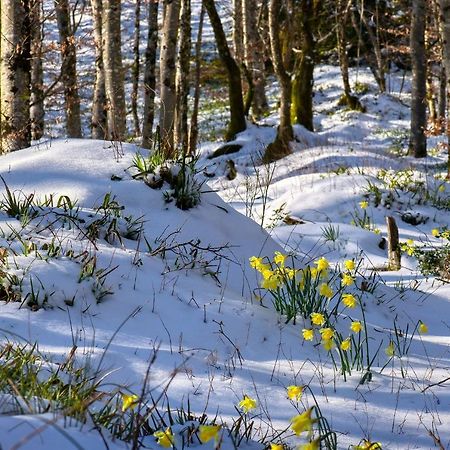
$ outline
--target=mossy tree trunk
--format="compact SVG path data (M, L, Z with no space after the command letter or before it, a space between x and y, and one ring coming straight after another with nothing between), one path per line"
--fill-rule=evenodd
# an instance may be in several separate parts
M230 109L230 119L225 137L227 141L234 139L236 134L246 129L246 124L244 106L242 91L241 73L239 67L231 54L222 25L213 0L204 0L204 6L207 12L213 29L220 58L227 71L228 79L228 89Z
M0 117L1 133L1 141L0 154L25 148L30 146L31 140L30 101L31 46L30 31L30 1L1 0L1 34L0 38L1 48L1 86L0 101L1 111Z

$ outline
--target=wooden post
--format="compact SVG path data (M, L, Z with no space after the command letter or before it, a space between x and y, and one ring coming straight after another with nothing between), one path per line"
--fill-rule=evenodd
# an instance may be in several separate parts
M401 265L401 256L399 243L399 239L398 228L394 218L395 217L389 216L386 217L387 230L388 252L388 266L389 270L395 271L400 269Z

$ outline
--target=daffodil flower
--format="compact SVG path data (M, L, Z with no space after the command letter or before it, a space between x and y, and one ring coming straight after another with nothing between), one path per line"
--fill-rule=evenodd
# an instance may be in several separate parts
M202 443L206 443L213 439L217 441L218 439L219 432L222 426L218 425L200 425L198 429L199 431L198 436L200 440Z
M325 297L330 298L333 296L333 292L329 285L326 283L322 283L320 286L319 290L319 294Z
M284 266L287 256L282 254L281 252L275 251L274 262L278 265L282 267Z
M243 398L238 404L238 406L245 412L243 413L247 413L251 410L256 408L257 406L257 401L246 395L245 394Z
M298 401L299 401L302 395L303 391L303 386L293 385L287 387L287 395L289 399L294 400L294 399Z
M354 260L347 260L344 262L344 266L346 270L351 271L355 269L355 264Z
M432 236L437 237L441 236L440 235L440 233L438 229L436 228L432 229L431 232Z
M355 308L357 304L357 299L351 294L343 294L342 299L343 302L346 307L351 308Z
M254 256L253 256L249 258L250 266L253 268L258 269L263 263L263 258Z
M368 440L365 439L357 445L352 447L353 450L382 450L382 445L378 442L372 442Z
M317 269L318 271L322 271L327 269L329 268L329 264L328 260L324 257L321 257L321 258L313 263L316 265L317 265Z
M340 347L343 351L347 351L349 350L351 346L351 342L350 338L347 338L341 342Z
M419 323L418 330L420 334L424 334L428 333L428 328L426 324L421 321L419 321Z
M303 329L302 331L302 335L304 339L305 340L309 340L307 341L313 340L314 336L314 331L311 329Z
M174 437L170 429L170 427L169 427L164 431L157 431L152 435L157 439L157 443L161 446L165 448L169 448L173 446L174 438Z
M315 325L322 326L325 322L325 318L323 314L314 312L315 313L311 313L311 322Z
M270 443L270 450L283 450L284 448L283 444L280 444Z
M322 337L322 339L326 340L330 340L333 339L334 335L334 330L331 328L323 328L319 330L319 331Z
M359 333L362 329L362 325L360 321L352 321L351 325L350 326L351 331L353 331L355 333Z
M391 340L385 350L386 355L389 357L393 357L395 355L395 351L394 342L392 341Z
M348 274L343 274L341 281L341 284L344 286L350 286L354 283L354 279L352 275Z
M301 444L298 448L298 450L319 450L320 448L320 437L310 442L305 444Z
M302 413L296 416L291 419L291 428L297 436L301 435L304 431L312 432L313 425L318 419L312 419L311 416L313 408L312 407Z
M359 202L359 205L361 209L365 210L368 206L369 205L367 201L363 201Z
M131 394L132 395L126 394L122 394L122 412L124 412L128 410L129 409L133 410L138 404L139 402L139 398L137 395Z
M335 344L334 343L333 339L322 339L322 344L323 348L327 351L331 351L334 347Z

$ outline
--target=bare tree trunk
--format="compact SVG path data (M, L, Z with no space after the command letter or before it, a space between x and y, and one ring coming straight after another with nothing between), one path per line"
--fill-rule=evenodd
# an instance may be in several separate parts
M162 33L160 56L160 98L161 102L160 119L159 125L164 152L167 157L173 157L175 152L174 143L174 118L176 99L176 88L175 84L176 70L176 50L177 44L180 9L181 0L164 0L164 17Z
M73 27L71 23L71 14L69 0L56 0L54 2L57 20L60 39L59 39L62 63L62 76L61 80L64 89L67 136L71 138L82 137L81 128L80 101L78 91L76 64L76 54L75 37Z
M271 44L272 61L276 75L280 85L281 96L280 101L280 123L275 141L268 146L263 157L263 162L271 162L281 158L291 153L289 142L293 140L293 131L291 121L291 93L292 89L290 76L287 72L283 62L283 56L280 39L280 23L279 14L282 8L282 0L270 0L269 5L269 28Z
M140 38L140 18L141 0L136 0L135 11L134 32L133 53L134 57L132 69L132 82L131 105L133 120L134 132L136 137L140 135L140 130L138 112L138 90L139 86L140 64L140 50L139 46Z
M243 61L244 50L243 29L243 0L233 0L233 36L232 34L233 41L234 59L240 67Z
M195 47L195 61L194 84L194 99L189 131L189 144L188 153L193 156L196 152L196 148L198 136L198 117L200 93L201 58L202 37L205 9L202 1L202 5L199 19L197 39Z
M230 119L227 131L225 137L227 141L234 139L236 134L246 129L246 124L242 91L241 73L239 67L231 54L222 25L213 0L204 0L204 6L207 12L213 29L220 58L227 71L228 77L228 89L230 108Z
M95 62L95 80L93 96L92 113L92 119L91 123L93 139L105 139L107 136L107 124L105 80L105 75L103 59L102 19L102 0L91 0L94 28Z
M191 54L191 0L181 0L181 12L180 35L180 46L177 66L176 79L176 97L175 120L175 148L182 151L182 154L187 154L188 150L188 105L189 83L190 60Z
M107 132L108 139L115 140L124 140L126 133L126 115L125 104L124 77L122 65L121 44L121 29L120 25L121 11L121 4L120 0L103 0L102 21L102 39L103 59L105 75L105 88L107 103Z
M445 67L446 77L447 111L447 115L449 114L450 108L450 42L450 0L440 0L441 19L442 31L441 29L443 44L443 62ZM448 151L447 179L450 179L450 121L448 116L447 117L447 122L446 127Z
M425 132L427 123L426 119L426 67L425 44L425 21L426 13L425 0L413 0L410 41L412 65L413 74L412 81L411 114L411 123L409 149L409 153L417 158L427 157L426 139Z
M1 108L0 120L1 128L1 141L0 154L25 148L30 146L31 140L30 107L30 68L31 52L30 25L30 1L1 0L1 34L0 38L1 48L1 100L0 104Z
M44 85L43 76L42 53L43 32L42 29L42 13L41 15L42 4L42 0L32 0L30 7L30 18L31 44L31 103L30 108L31 128L32 140L38 140L42 138L44 131Z
M142 129L142 147L149 149L151 146L154 117L154 103L156 84L156 76L155 72L156 62L156 55L158 36L158 12L159 0L150 0L148 8L148 28L147 45L145 55L144 86L144 109Z
M263 50L264 46L261 38L258 32L256 10L257 12L257 4L256 0L243 0L243 25L244 47L245 64L249 71L251 78L251 83L253 87L252 112L254 118L259 119L268 109L267 99L265 93L265 71L263 55Z

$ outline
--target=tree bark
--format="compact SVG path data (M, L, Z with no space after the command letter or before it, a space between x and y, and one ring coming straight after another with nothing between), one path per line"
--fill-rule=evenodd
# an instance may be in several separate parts
M158 12L159 0L150 0L148 7L148 28L147 45L145 55L144 84L144 110L142 128L142 147L147 149L151 148L152 136L154 117L154 103L156 84L156 76L155 72L156 64L156 55L158 36Z
M41 15L42 4L42 0L32 0L30 6L30 16L31 44L31 103L30 108L31 128L32 140L38 140L42 138L44 131L44 86L43 75L42 52L43 33L42 30L42 13Z
M60 39L59 40L62 63L62 76L61 81L64 88L66 123L67 133L68 137L73 138L81 137L81 128L80 101L78 91L76 64L76 54L75 37L71 20L71 14L69 0L54 0L55 9Z
M441 29L443 45L443 62L445 67L446 79L447 114L447 122L446 127L448 151L447 176L447 179L450 179L450 120L448 116L450 111L450 0L440 0L441 19L442 29Z
M93 96L92 113L92 118L91 122L92 134L92 139L105 139L107 136L107 113L105 83L105 75L103 59L102 19L102 0L91 0L93 18L94 30L95 60L95 80Z
M411 123L409 149L409 153L416 158L427 157L427 145L425 133L427 123L426 110L426 67L425 44L425 21L426 13L425 0L413 0L410 40L412 67L412 85L411 108Z
M140 135L140 129L138 111L138 92L139 86L140 64L140 49L139 45L140 39L140 20L141 0L136 0L135 11L134 31L133 52L133 57L134 55L132 70L132 82L131 105L132 115L133 119L134 133L136 137Z
M191 0L181 0L181 12L180 35L180 45L176 75L176 97L175 120L175 148L181 151L184 156L188 151L188 105L189 83L189 78L191 51Z
M159 123L163 149L166 156L170 158L174 156L175 152L174 143L174 127L176 96L176 88L175 84L176 72L176 50L177 44L180 9L181 4L180 0L164 0L164 17L162 33L160 56L160 98L161 102L160 119Z
M1 128L1 141L0 154L25 148L30 146L31 140L30 107L30 75L31 69L30 64L31 56L30 21L30 1L1 0L1 34L0 38L1 48L1 100L0 104L1 108L0 120Z
M233 41L234 59L240 67L244 59L244 49L243 26L243 0L233 0L233 36L232 34Z
M227 141L233 140L236 134L246 129L246 124L242 91L241 73L239 67L231 54L222 25L213 0L204 0L204 6L207 12L213 29L220 58L227 71L228 79L228 89L230 108L230 119L225 137Z
M202 4L199 21L197 39L195 47L195 61L194 84L194 98L191 118L189 132L189 145L188 152L191 156L196 154L196 150L198 135L198 117L200 94L201 57L202 35L205 11L202 1Z
M105 75L105 88L107 103L107 138L113 140L124 140L126 135L126 115L125 104L124 77L122 65L121 44L121 29L120 25L121 11L121 4L120 0L103 0L102 7L102 39L103 59Z
M291 93L292 89L290 76L287 72L283 62L283 56L280 38L279 14L281 10L282 4L282 0L270 0L269 5L269 28L271 45L272 61L276 75L280 85L280 123L275 141L268 146L263 157L263 162L271 162L281 158L291 153L289 142L293 140L293 131L291 121Z

